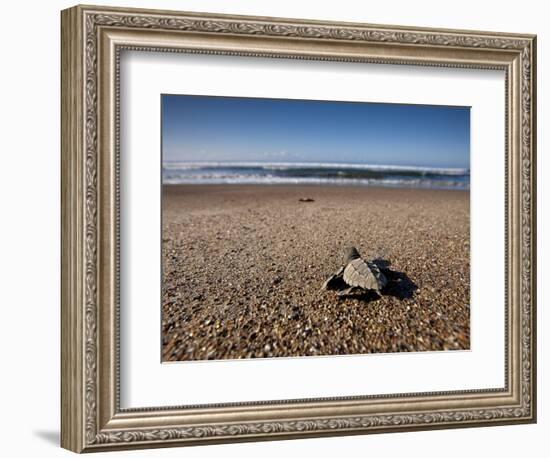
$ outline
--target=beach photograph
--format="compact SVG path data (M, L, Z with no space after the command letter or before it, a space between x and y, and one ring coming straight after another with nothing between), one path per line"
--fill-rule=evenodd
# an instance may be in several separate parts
M381 353L470 350L470 107L163 94L161 100L162 204L162 242L161 353L163 362L289 357L309 357Z

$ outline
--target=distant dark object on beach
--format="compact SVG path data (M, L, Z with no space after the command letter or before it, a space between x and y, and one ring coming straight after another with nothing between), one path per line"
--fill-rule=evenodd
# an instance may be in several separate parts
M310 198L299 198L299 202L314 202L314 199Z
M324 282L322 289L338 291L338 297L344 298L351 297L374 300L383 295L393 296L399 299L411 299L418 287L405 273L389 270L390 262L386 260L378 259L367 261L362 258L355 247L351 247L345 252L344 265Z

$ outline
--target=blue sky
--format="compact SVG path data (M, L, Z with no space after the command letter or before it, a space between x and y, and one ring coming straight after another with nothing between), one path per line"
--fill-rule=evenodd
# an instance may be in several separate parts
M376 164L469 168L470 136L470 108L465 107L339 102L251 98L174 95L161 95L163 161L254 161L277 162L342 162Z

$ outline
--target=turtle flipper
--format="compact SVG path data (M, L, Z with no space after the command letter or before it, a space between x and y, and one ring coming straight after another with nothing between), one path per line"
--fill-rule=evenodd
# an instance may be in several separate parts
M346 286L343 281L343 277L344 267L341 267L337 272L329 277L323 284L321 290L337 290L342 288Z
M337 293L338 297L348 297L346 296L365 294L366 290L360 287L352 286L342 290Z

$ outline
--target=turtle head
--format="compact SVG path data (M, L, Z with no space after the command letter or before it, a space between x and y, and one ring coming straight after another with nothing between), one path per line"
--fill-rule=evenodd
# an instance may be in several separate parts
M353 260L356 259L360 258L360 255L358 251L355 247L350 247L346 249L346 251L344 259L344 263L347 264Z

